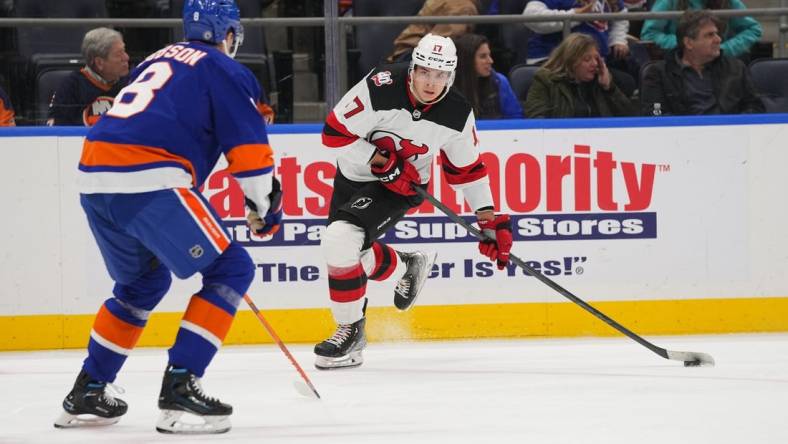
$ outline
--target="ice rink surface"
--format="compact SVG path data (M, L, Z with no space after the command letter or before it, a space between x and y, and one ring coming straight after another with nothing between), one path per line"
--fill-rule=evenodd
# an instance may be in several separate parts
M314 370L310 345L290 345L290 349L309 375L324 399L317 401L300 396L292 384L299 375L276 346L226 347L218 355L202 382L207 393L235 406L232 431L222 435L186 436L161 435L153 429L159 413L156 404L166 357L165 349L138 349L130 357L116 382L127 391L120 397L130 403L129 411L118 424L103 428L57 430L51 425L79 370L85 351L67 351L0 353L0 443L97 443L106 444L184 442L278 443L627 443L690 443L695 444L788 443L788 334L648 338L656 344L671 350L708 352L718 361L715 368L684 368L680 362L666 360L626 338L388 343L371 343L365 352L365 364L358 369L324 372Z

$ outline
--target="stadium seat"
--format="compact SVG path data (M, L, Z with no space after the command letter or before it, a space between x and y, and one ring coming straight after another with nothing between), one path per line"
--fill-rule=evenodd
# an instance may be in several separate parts
M644 80L646 77L649 71L657 69L657 64L660 60L653 60L648 62L641 66L639 76L639 86L640 84L639 101L640 99L639 107L640 111L645 109L643 101L644 97L653 97L656 95L662 95L660 94L649 93L648 85L644 84Z
M519 64L512 68L509 73L509 80L513 90L518 99L523 103L526 100L528 92L534 76L536 72L540 67L531 65Z
M390 55L393 50L393 42L407 25L401 24L365 24L355 26L355 41L360 53L358 63L358 72L363 76ZM424 4L424 0L354 0L353 5L354 16L360 17L373 16L415 16Z
M17 28L17 49L22 58L28 58L37 53L68 53L79 52L84 34L92 27L78 26L34 26ZM107 11L104 0L15 0L14 17L78 18L102 18L107 17Z
M788 58L778 58L774 59L759 59L752 62L749 67L755 88L763 101L767 112L772 113L783 113L788 112L788 69Z
M36 86L34 112L32 119L34 124L42 124L46 122L49 104L53 94L65 77L79 67L61 67L59 68L52 68L39 72L36 81Z
M504 24L500 24L500 32L502 45L513 54L512 65L516 65L525 63L527 56L527 45L532 31L522 23L508 23ZM501 15L518 15L522 14L529 0L500 0L499 5Z

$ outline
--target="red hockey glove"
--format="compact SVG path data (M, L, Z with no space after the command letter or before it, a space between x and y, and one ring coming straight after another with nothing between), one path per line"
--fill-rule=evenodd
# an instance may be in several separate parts
M248 224L252 233L259 237L273 236L279 230L283 214L282 209L282 194L280 182L274 176L272 179L272 191L268 194L270 205L262 218L258 212L258 206L251 200L245 197L245 204L249 207L250 211L247 217Z
M481 220L478 221L479 228L489 239L479 242L479 250L483 255L496 262L499 270L503 270L509 261L509 255L513 240L510 217L506 214L499 214L492 220L485 221Z
M396 193L407 196L416 195L416 193L412 188L412 184L419 184L420 180L419 174L413 165L393 153L389 153L386 164L379 166L371 165L371 173L376 176L385 187Z

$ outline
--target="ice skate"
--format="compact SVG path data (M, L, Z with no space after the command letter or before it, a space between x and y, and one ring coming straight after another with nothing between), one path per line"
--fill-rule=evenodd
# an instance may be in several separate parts
M394 292L394 305L401 311L405 311L412 307L416 299L420 293L429 275L437 256L437 252L424 252L419 251L411 253L397 252L405 263L407 268L404 274L397 283Z
M315 368L322 370L328 370L342 368L350 368L360 366L363 362L362 350L366 347L365 322L365 318L363 318L351 324L339 324L333 336L315 346L314 351L316 355Z
M107 383L93 380L83 369L78 376L73 388L63 401L63 412L54 422L55 428L66 428L109 425L117 423L122 415L126 413L128 407L125 402L106 393ZM123 391L112 385L119 394Z
M231 427L229 418L233 411L232 406L223 403L217 399L209 397L203 392L199 378L186 369L172 366L168 366L163 379L158 405L162 412L156 426L156 430L162 433L185 434L194 434L223 433L229 431Z

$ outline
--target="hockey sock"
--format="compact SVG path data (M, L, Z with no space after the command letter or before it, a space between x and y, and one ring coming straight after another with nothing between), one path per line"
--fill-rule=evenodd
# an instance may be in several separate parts
M363 317L362 307L365 299L367 276L361 264L357 263L356 265L349 267L338 267L328 266L329 284L329 290L332 312L336 321L341 324L351 323Z
M147 321L135 316L132 311L122 304L117 299L113 298L104 302L95 318L88 346L88 356L84 362L84 368L91 377L103 382L113 382L118 372L129 354L136 344Z
M375 240L372 245L371 249L367 250L362 257L362 260L368 273L369 279L377 281L384 281L393 275L398 276L405 272L404 263L401 261L397 252L389 246Z
M229 303L220 296L209 290L201 294L195 294L192 298L182 320L177 334L175 343L169 351L169 363L176 366L187 368L197 376L202 377L206 368L213 358L224 340L231 326L237 307Z

